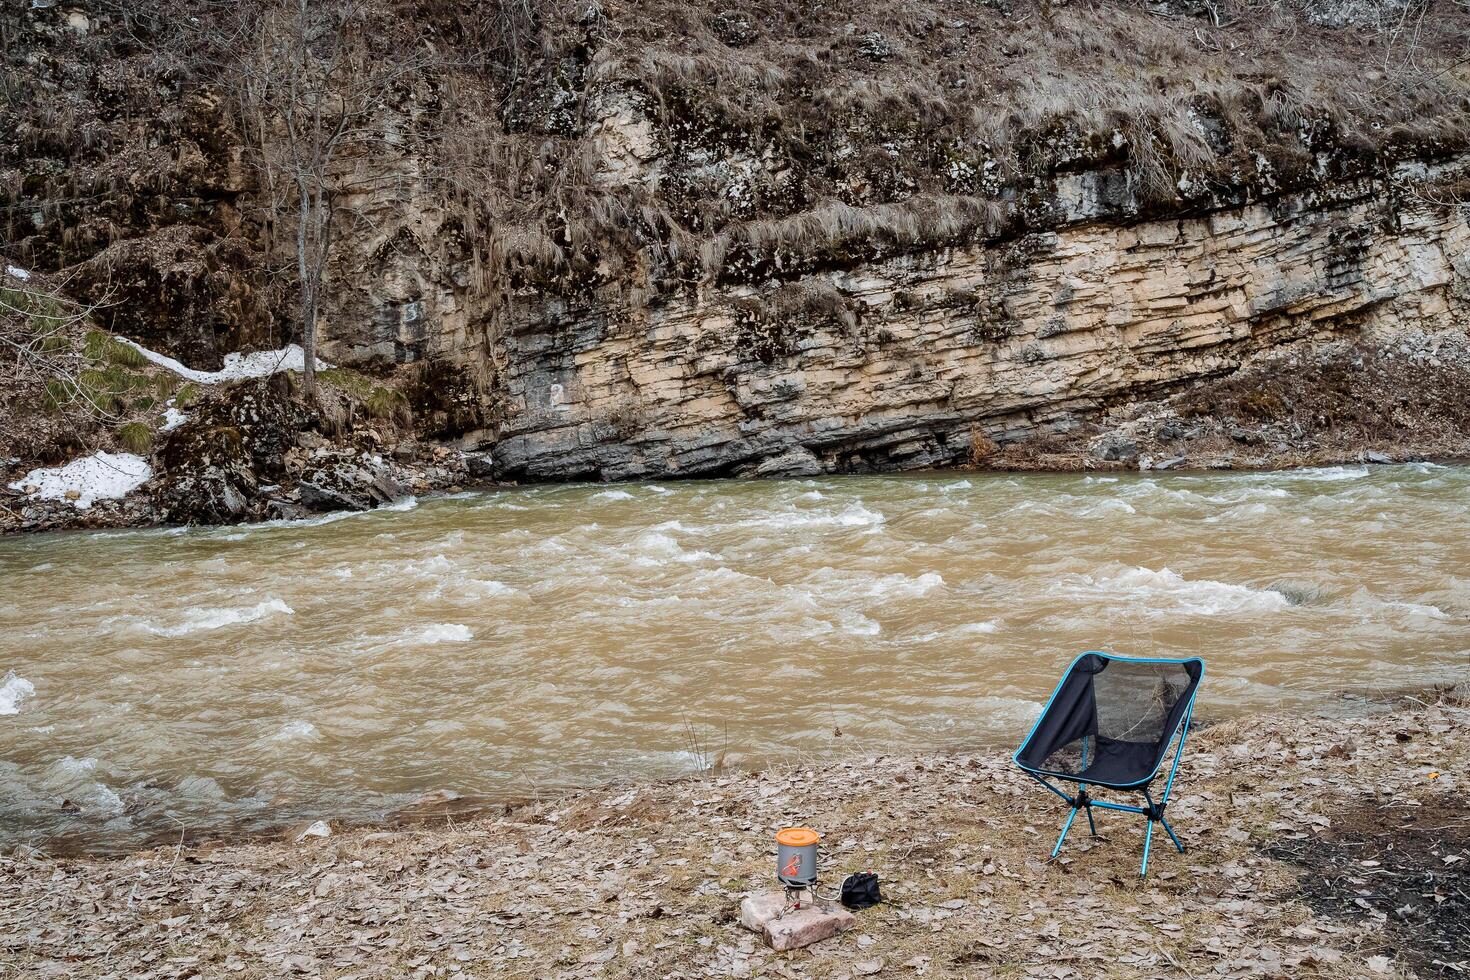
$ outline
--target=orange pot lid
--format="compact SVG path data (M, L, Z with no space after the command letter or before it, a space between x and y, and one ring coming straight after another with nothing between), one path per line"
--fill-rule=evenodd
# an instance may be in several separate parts
M808 828L800 827L782 829L776 835L776 839L779 844L792 847L803 847L818 843L821 839L819 834Z

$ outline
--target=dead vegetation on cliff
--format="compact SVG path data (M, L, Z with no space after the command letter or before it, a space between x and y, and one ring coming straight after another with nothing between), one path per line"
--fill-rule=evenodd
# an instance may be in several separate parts
M1075 831L1059 862L1045 861L1062 814L1054 799L995 753L869 758L743 775L716 772L684 783L617 787L513 806L499 818L450 817L401 831L350 830L324 839L167 847L125 859L56 859L28 849L0 859L0 965L27 976L415 976L546 977L1169 976L1451 977L1470 963L1464 930L1470 857L1462 827L1470 712L1451 698L1384 705L1366 717L1250 719L1221 724L1192 737L1169 816L1190 851L1158 850L1144 883L1138 877L1139 821L1099 814L1100 840ZM772 887L774 830L806 822L823 832L825 882L857 869L879 872L887 903L863 913L854 931L797 953L773 954L736 923L740 896Z
M354 124L358 144L324 180L412 182L453 214L438 248L483 290L500 294L527 285L568 290L615 280L655 288L709 276L758 281L811 266L995 236L1022 224L1058 221L1049 181L1080 169L1117 170L1120 215L1186 209L1379 170L1395 159L1447 154L1470 142L1470 12L1463 4L1305 0L1170 5L945 1L827 6L791 0L761 0L737 7L701 0L499 0L474 4L334 0L356 24L342 77L376 78L377 65L413 66L370 89L381 111ZM272 58L270 3L249 17L193 0L152 0L145 4L97 4L78 16L47 6L6 14L6 63L23 82L4 108L0 160L5 236L15 257L50 271L78 263L121 241L180 224L208 231L196 254L240 237L262 249L281 207L272 188L285 169L248 165L272 159L282 115L256 67ZM295 273L266 256L222 252L204 268L161 284L166 307L194 298L237 296L203 328L242 339L295 332ZM363 287L345 265L329 273L339 294ZM372 238L347 208L337 234ZM142 258L116 273L142 274Z

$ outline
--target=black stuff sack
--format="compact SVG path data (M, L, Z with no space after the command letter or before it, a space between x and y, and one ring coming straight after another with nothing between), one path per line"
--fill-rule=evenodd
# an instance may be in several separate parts
M869 908L882 902L878 876L870 871L850 874L842 883L840 895L841 904L848 909L857 910Z

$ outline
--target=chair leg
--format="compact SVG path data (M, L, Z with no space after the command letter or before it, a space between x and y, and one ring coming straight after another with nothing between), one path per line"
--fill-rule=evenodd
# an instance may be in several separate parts
M1088 805L1087 812L1090 828L1091 836L1095 838L1098 836L1094 819L1092 806Z
M1153 821L1148 819L1140 876L1146 877L1153 833Z
M1161 814L1160 822L1175 845L1179 853L1184 854L1186 849L1170 826L1165 818Z
M1051 858L1057 858L1078 811L1075 807L1071 811L1065 823L1061 833L1051 853Z

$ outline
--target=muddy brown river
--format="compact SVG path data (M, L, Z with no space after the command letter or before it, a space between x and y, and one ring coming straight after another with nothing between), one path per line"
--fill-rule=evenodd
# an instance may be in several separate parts
M0 845L117 850L168 834L268 827L314 816L375 819L432 790L508 798L610 780L681 775L718 758L742 766L819 755L1017 743L1069 659L1088 648L1138 655L1204 655L1209 665L1197 712L1208 719L1285 706L1342 711L1377 691L1470 679L1470 468L1418 464L1257 474L1062 475L940 474L807 480L542 487L459 495L372 513L249 527L46 535L0 540Z

